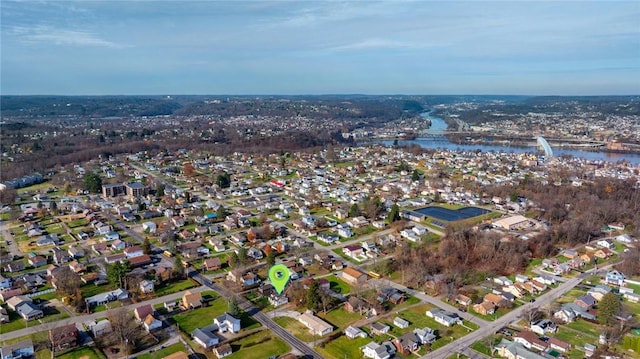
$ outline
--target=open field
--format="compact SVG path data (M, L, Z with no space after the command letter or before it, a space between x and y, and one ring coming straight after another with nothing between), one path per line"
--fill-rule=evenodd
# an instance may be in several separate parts
M268 331L260 331L230 343L234 353L226 358L232 359L256 359L267 358L284 354L290 351L290 347L283 341L273 334Z

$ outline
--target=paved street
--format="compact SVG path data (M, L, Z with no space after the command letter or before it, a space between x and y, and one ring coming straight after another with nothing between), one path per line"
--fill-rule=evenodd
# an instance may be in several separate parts
M576 286L588 275L586 274L581 274L562 283L557 287L537 298L534 303L527 304L515 309L503 316L492 322L487 322L477 330L447 345L425 355L421 358L437 359L446 358L456 353L464 352L474 343L481 340L486 337L493 334L501 328L512 322L519 320L524 310L532 308L540 308L551 303Z
M122 307L95 313L67 318L57 321L34 326L2 334L2 340L8 340L45 331L65 325L73 323L80 323L92 321L99 318L107 317L111 311L119 310L120 308L124 308L128 310L132 310L139 306L146 304L155 305L170 301L175 301L181 298L185 291L180 292L138 303L132 304ZM200 287L189 289L192 292L200 292L211 289L205 286L200 286Z

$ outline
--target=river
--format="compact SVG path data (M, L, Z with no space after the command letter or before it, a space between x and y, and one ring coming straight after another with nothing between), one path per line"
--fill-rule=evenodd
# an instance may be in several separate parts
M444 136L441 138L417 138L413 140L399 140L400 145L416 144L424 148L435 149L444 149L454 151L474 151L479 150L485 152L537 153L539 152L537 147L476 144L460 144L454 143L448 140ZM640 166L640 154L634 153L614 153L602 151L590 151L553 147L554 156L570 155L571 156L592 160L614 162L625 161L636 166ZM441 118L431 115L428 111L421 115L432 122L429 130L440 131L446 130L447 126L446 122ZM391 145L393 140L380 141L386 145Z

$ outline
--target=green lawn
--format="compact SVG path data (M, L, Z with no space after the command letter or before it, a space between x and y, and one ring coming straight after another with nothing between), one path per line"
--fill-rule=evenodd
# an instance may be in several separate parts
M584 335L588 335L592 337L592 341L593 339L597 340L600 334L601 330L601 326L593 323L582 320L578 320L571 323L566 324L567 327L575 330L584 334Z
M594 338L588 335L582 334L570 329L564 328L564 326L560 326L557 331L553 336L559 339L571 344L575 347L576 346L583 346L587 343L594 343Z
M361 358L362 354L361 347L369 343L373 339L369 338L362 338L350 339L343 335L327 344L324 348L316 347L316 349L323 357L336 359L351 358Z
M278 317L274 319L276 323L283 327L287 331L295 336L299 339L305 342L310 342L314 341L314 335L312 335L309 329L295 319L288 317ZM320 337L315 337L315 339L320 339Z
M189 289L195 287L196 283L190 279L186 279L178 282L172 283L165 283L156 287L154 293L156 297L161 297L166 295L175 293Z
M177 343L164 348L159 350L152 353L148 353L141 355L135 357L138 359L161 359L171 354L182 351L187 353L186 349L182 343Z
M344 329L352 323L362 318L359 313L350 313L346 311L342 305L326 313L326 315L321 311L318 312L318 316L324 319L328 322L333 325L338 329Z
M112 284L108 284L100 285L100 286L90 283L92 284L86 284L81 287L81 291L83 295L84 298L86 298L102 293L110 291L116 289L116 286Z
M213 319L228 310L228 303L223 299L219 298L208 303L208 306L187 311L176 315L171 318L178 324L180 329L189 335L194 330L205 326L213 324Z
M81 347L70 351L66 353L56 357L60 359L102 359L106 358L105 355L98 350L92 347Z
M330 289L337 293L339 293L345 295L351 292L352 290L351 286L336 276L330 276L325 279L329 279Z
M85 226L89 223L85 218L79 218L79 219L67 222L67 224L70 228L74 228L78 227Z
M260 331L258 332L238 340L231 343L233 354L228 357L230 359L255 359L268 358L272 356L276 356L288 353L291 349L286 343L276 336L268 331Z
M469 333L469 330L459 325L452 326L447 328L439 324L432 319L426 316L425 312L430 309L435 308L431 305L425 304L402 311L396 315L410 322L410 325L408 329L407 328L400 330L391 324L392 332L397 331L397 334L401 334L413 329L418 328L428 327L438 331L439 339L432 345L431 349L434 350L445 345L458 338L464 336ZM477 329L477 325L465 321L464 325L473 329ZM394 316L388 317L389 323L392 323Z

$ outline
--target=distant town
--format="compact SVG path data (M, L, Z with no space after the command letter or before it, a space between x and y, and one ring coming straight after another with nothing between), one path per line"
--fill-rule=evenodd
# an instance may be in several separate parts
M2 96L0 183L0 359L11 358L411 358L639 358L640 350L640 160L636 157L640 146L640 99L636 97L555 98L470 96L351 96L271 97L176 96L134 97L36 97ZM288 267L290 280L280 295L269 282L268 270L275 263ZM456 149L443 143L488 146L477 150ZM492 145L524 146L518 151L491 150ZM615 161L580 154L617 154ZM575 156L553 154L561 148L576 149ZM446 125L434 130L435 118Z

